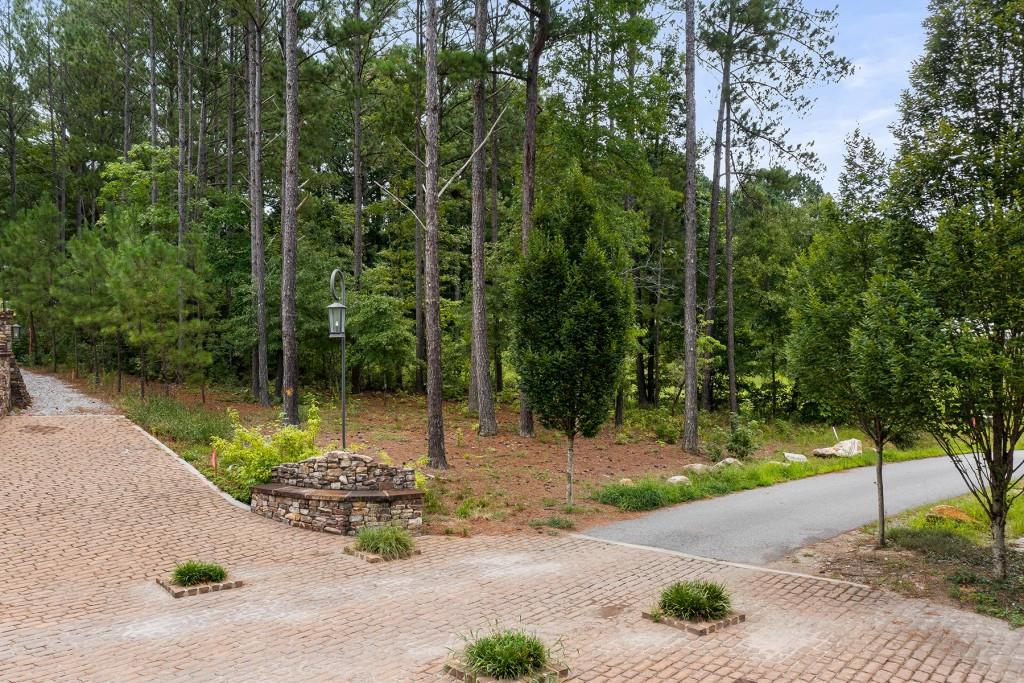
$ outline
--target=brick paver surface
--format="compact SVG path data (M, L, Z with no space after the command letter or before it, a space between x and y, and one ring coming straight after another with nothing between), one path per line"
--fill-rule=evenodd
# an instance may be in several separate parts
M232 506L121 416L14 416L0 422L0 681L240 680L443 681L442 663L464 634L495 624L521 626L555 642L579 681L1024 681L1024 634L994 619L847 584L725 565L570 536L423 538L421 555L405 561L373 566L341 552L346 539L290 528ZM712 577L728 584L748 621L707 637L695 636L640 618L662 585L686 577ZM219 561L247 585L225 593L173 599L153 581L186 557Z

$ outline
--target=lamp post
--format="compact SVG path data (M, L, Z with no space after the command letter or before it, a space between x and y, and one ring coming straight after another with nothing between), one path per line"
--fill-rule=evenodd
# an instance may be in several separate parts
M20 340L21 335L22 331L22 326L15 322L12 326L12 340L16 342Z
M329 338L340 340L341 362L340 388L341 406L341 447L343 451L347 448L346 429L346 338L345 333L346 311L346 294L344 276L340 269L335 269L332 273L330 279L330 290L334 301L327 306L329 329ZM336 284L340 280L340 297Z

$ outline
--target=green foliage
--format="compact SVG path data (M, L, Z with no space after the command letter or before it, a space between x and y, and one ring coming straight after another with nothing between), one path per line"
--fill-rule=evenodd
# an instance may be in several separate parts
M971 494L942 502L959 509L979 521L972 524L934 517L930 512L932 505L900 513L892 519L889 537L894 546L924 556L931 567L945 576L951 597L978 612L1006 620L1015 628L1024 626L1024 555L1015 550L1010 550L1007 576L1003 579L991 572L991 539L982 505ZM1010 509L1007 524L1007 534L1011 539L1024 535L1024 506L1015 503Z
M720 583L703 580L689 580L672 584L663 590L659 600L659 608L668 615L681 619L695 621L710 621L723 618L728 615L731 609L731 600L727 589Z
M625 511L643 511L690 501L724 495L732 492L751 489L826 473L875 464L876 456L872 452L849 458L821 458L811 457L807 463L786 463L775 461L754 461L741 465L701 472L686 472L691 484L671 484L663 480L651 478L641 479L632 484L613 483L600 488L592 495L596 501L617 507ZM934 456L933 450L896 451L889 449L885 454L885 462L895 462Z
M733 457L743 460L748 458L754 454L760 446L761 430L758 422L738 415L730 415L729 419L730 423L728 429L717 426L711 427L711 433L705 438L704 442L710 458L716 461L721 460L726 452Z
M489 502L484 498L478 498L470 496L460 502L455 511L456 516L465 519L475 519L486 515L486 511L489 506Z
M411 556L414 551L414 540L407 530L393 526L364 528L359 531L356 538L355 549L375 554L386 560L403 559Z
M463 655L463 661L470 670L479 675L490 676L500 680L507 680L527 677L540 672L549 660L549 650L540 639L535 636L519 630L503 630L495 633L470 639L465 648Z
M415 362L415 346L414 323L404 313L401 300L373 286L375 279L372 271L368 271L361 282L361 288L352 292L349 299L347 329L352 342L350 347L352 367L360 367L370 384L376 378L376 384L385 388L397 388L403 371Z
M190 586L207 583L219 582L225 580L227 572L220 564L190 560L176 565L172 573L171 580L177 586Z
M682 433L682 416L673 415L666 407L644 409L630 409L626 412L623 431L627 439L631 438L635 435L652 435L659 441L671 444L678 441Z
M544 426L561 431L569 437L595 435L612 407L614 391L619 382L632 311L630 291L617 272L622 250L613 231L606 228L594 202L595 186L576 169L566 180L562 195L539 214L530 247L517 276L513 297L516 366L523 390Z
M238 482L249 488L269 481L272 467L283 463L299 461L319 455L315 442L320 426L319 408L313 403L308 410L306 427L288 426L282 427L271 433L268 438L260 428L244 426L239 420L237 413L231 412L233 432L230 440L219 437L212 438L211 445L217 450L219 460Z
M127 397L121 401L121 406L128 418L156 436L168 438L187 445L206 444L214 438L224 438L231 434L234 426L232 419L226 412L213 411L197 405L188 405L172 398L157 395L143 400L136 397Z
M550 527L550 528L566 530L575 528L575 523L570 519L558 516L552 516L544 519L533 520L529 523L531 527Z

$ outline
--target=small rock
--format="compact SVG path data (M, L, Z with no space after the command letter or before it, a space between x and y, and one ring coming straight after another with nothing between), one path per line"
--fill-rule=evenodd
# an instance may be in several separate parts
M633 483L632 479L626 478L621 478L618 483L624 485L633 485Z
M723 469L730 466L737 466L741 465L740 461L735 458L731 457L727 457L714 465L712 469Z
M936 520L944 519L969 524L976 522L975 518L959 508L949 505L938 505L931 508L926 515L927 519Z
M688 476L682 475L677 475L668 478L667 482L671 484L690 485L691 481Z
M801 454L786 452L782 453L786 461L791 462L804 463L808 462L807 457Z
M704 472L710 469L708 465L701 463L693 463L682 466L681 470L698 473Z

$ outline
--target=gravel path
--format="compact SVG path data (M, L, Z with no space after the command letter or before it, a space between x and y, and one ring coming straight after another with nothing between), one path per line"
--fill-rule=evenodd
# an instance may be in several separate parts
M19 414L27 415L103 414L117 413L115 409L102 401L86 396L61 380L47 375L36 373L22 369L22 374L32 401L31 405Z

